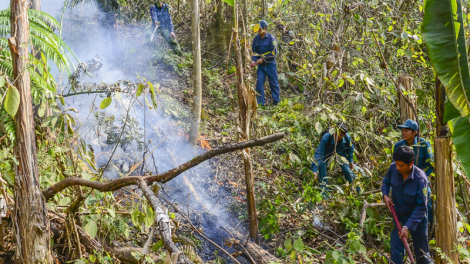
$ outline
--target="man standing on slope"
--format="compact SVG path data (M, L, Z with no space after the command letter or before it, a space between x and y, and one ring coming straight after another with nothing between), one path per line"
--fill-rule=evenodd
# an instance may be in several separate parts
M419 138L419 144L417 138L418 124L414 121L409 119L402 125L397 126L402 132L402 140L396 143L394 146L393 153L401 146L408 146L412 148L415 154L414 165L424 171L428 178L429 183L430 182L429 178L430 174L434 171L434 167L431 163L433 160L433 154L431 146L429 142L423 138ZM433 203L431 195L431 190L430 187L428 191L430 196L428 200L427 208L428 210L428 218L431 228L433 224Z
M162 36L170 46L175 53L179 56L183 55L179 45L179 44L173 31L173 25L168 5L162 2L162 0L157 0L155 3L150 5L150 12L153 23L158 28L157 30Z
M265 99L264 84L267 75L269 82L273 101L273 105L277 105L280 100L280 90L278 82L277 67L275 59L277 54L277 46L276 39L271 34L267 33L267 22L262 19L259 23L258 35L254 38L252 46L253 55L251 67L258 65L256 91L258 93L257 98L257 102L262 106L266 105Z
M398 230L396 222L392 231L390 240L391 252L391 260L396 264L402 264L405 256L405 248L401 238L408 239L410 232L413 239L413 246L417 264L428 264L433 262L429 257L428 233L427 228L428 223L427 216L427 200L429 196L428 189L428 182L426 174L420 169L414 165L415 155L413 149L407 146L399 146L393 154L394 162L390 166L383 180L382 189L381 187L384 202L391 212L391 206L394 206L398 219L403 225L401 230ZM392 200L388 195L392 189Z

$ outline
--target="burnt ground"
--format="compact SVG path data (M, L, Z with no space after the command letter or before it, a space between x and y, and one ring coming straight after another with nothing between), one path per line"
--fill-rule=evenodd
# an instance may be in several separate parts
M246 196L242 161L239 152L225 154L210 160L187 173L178 177L178 181L168 184L161 189L171 202L175 202L184 211L189 210L194 225L203 229L209 237L221 245L228 236L219 226L236 229L241 233L247 233L246 206ZM175 121L174 125L180 128L183 132L187 132L192 99L191 53L185 53L183 59L173 55L164 41L158 36L155 45L151 45L144 39L149 36L149 31L142 27L140 32L136 36L134 27L121 26L119 35L126 40L125 55L115 61L126 75L131 75L137 73L139 77L158 84L159 107L166 117L170 117ZM197 145L204 149L211 149L236 141L234 124L236 124L236 111L225 114L217 113L217 98L210 94L206 88L210 81L206 75L203 81L203 110L201 126L201 135ZM201 239L202 244L197 253L206 261L214 258L213 251L218 250ZM186 161L176 153L169 153L172 158L172 165L176 166ZM138 61L137 66L130 61ZM191 192L189 203L188 209L188 196ZM180 129L175 128L175 132Z

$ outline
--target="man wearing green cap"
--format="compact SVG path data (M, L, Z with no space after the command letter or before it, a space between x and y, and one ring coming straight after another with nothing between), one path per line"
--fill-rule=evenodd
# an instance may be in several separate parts
M267 22L262 19L259 23L258 35L254 38L252 46L253 55L251 67L258 65L256 90L258 94L257 99L258 104L263 106L266 104L265 99L264 84L267 75L269 82L273 101L273 105L277 105L280 100L280 90L278 82L277 67L275 59L277 54L277 46L276 39L271 34L267 33Z
M414 165L424 171L429 179L430 174L434 171L434 167L431 163L433 160L433 154L432 150L431 145L428 140L423 139L425 138L420 138L418 143L417 135L418 129L418 123L408 118L403 125L396 126L399 130L401 128L402 140L398 142L394 145L393 152L394 152L401 146L405 145L413 148L415 154ZM428 219L431 226L433 225L433 214L432 199L431 196L428 200ZM429 195L432 193L429 187Z
M151 16L153 23L158 28L157 30L167 42L175 53L179 56L183 55L182 54L179 44L173 31L173 25L168 5L164 3L160 0L156 0L155 3L150 5L150 10Z

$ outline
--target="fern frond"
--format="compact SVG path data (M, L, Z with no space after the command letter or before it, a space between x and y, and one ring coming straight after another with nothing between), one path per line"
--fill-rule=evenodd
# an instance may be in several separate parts
M58 22L55 18L44 12L39 11L32 9L28 9L28 17L38 18L40 20L46 23L53 31L58 29L60 28L60 24Z
M15 132L16 132L13 118L7 113L4 107L3 106L0 110L0 122L4 123L3 124L5 129L5 133L10 141L11 142L16 142L16 136Z
M54 32L55 29L59 29L59 24L56 19L43 12L30 9L29 8L28 13L30 35L33 46L38 49L43 53L47 60L50 60L55 63L60 70L65 70L69 75L71 71L69 61L65 57L65 51L70 49ZM10 18L10 9L0 10L0 37L6 37L11 35ZM6 46L2 43L0 43L4 48L8 48L8 42Z

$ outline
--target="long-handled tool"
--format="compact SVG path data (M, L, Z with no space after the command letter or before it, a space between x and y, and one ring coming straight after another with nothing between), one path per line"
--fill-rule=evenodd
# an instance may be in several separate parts
M153 32L150 37L150 41L152 42L154 38L156 30L157 30L158 26L155 26L155 28Z
M414 264L415 263L413 257L408 243L405 237L403 237L401 238L404 245L406 251L412 264ZM398 229L400 233L402 229L402 228L397 216L397 215L395 211L394 206L390 206L390 210L393 216L395 222L397 226L397 230Z

